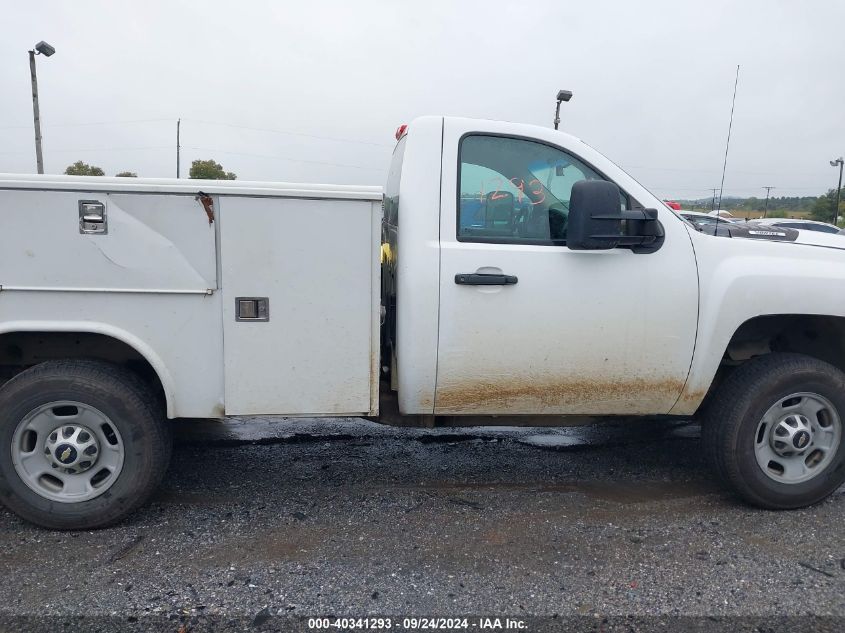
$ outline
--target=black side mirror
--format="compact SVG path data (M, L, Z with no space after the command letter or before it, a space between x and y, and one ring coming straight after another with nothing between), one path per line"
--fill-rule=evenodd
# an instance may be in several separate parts
M648 253L656 251L662 246L664 239L664 230L657 218L658 214L655 209L620 210L620 190L614 183L600 180L582 180L573 185L570 199L566 245L572 250L603 250L621 247L629 247L634 253Z

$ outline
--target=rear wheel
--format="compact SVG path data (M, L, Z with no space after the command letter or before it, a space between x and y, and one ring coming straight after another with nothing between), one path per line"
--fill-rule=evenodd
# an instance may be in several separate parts
M845 480L845 454L843 426L845 422L845 374L833 366L817 359L796 354L771 354L747 361L730 374L715 393L705 415L703 430L703 440L707 456L724 482L749 503L768 509L794 509L814 504L834 492Z
M7 507L24 518L44 527L60 529L88 529L108 525L125 517L146 501L165 473L171 449L169 431L155 394L135 375L119 367L99 361L48 361L19 374L0 389L0 498Z

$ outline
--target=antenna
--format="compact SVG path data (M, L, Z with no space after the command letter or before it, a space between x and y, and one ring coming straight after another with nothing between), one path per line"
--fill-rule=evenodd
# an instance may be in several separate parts
M718 232L718 221L721 211L721 206L726 168L730 140L732 127L732 122L734 113L735 101L738 83L738 78L740 66L737 64L736 72L735 85L733 95L726 146L721 183L719 194L719 198L717 210L716 232Z

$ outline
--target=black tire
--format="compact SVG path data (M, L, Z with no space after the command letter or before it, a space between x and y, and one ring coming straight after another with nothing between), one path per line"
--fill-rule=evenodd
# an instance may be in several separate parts
M803 508L819 502L835 491L845 480L845 432L840 433L840 440L828 465L811 479L798 483L785 483L772 479L757 462L755 444L759 424L770 407L790 395L803 392L821 395L832 404L841 421L845 424L845 374L834 366L814 358L798 354L773 353L749 360L734 370L724 381L713 395L703 419L702 439L705 455L721 480L748 503L762 508L776 510Z
M120 521L145 503L163 478L169 462L172 444L168 425L155 393L136 375L118 366L103 362L82 360L46 361L19 374L0 388L0 501L20 517L45 528L67 530L100 528ZM31 412L42 405L59 401L74 401L94 407L103 413L118 430L123 441L124 453L122 468L111 486L100 495L85 501L67 503L51 500L31 489L16 471L12 456L12 439L18 424Z

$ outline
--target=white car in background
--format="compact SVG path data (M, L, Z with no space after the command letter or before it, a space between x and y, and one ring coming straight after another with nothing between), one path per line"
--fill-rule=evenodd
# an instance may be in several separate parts
M715 215L715 212L707 213L683 210L677 212L679 216L690 222L698 228L716 223L729 222L738 222L736 218Z
M836 234L840 232L840 228L832 224L818 221L801 219L779 218L763 218L748 221L757 224L812 231L831 234Z
M719 218L719 221L740 222L744 220L742 218L738 218L734 216L729 212L724 210L714 210L706 214L713 218Z

